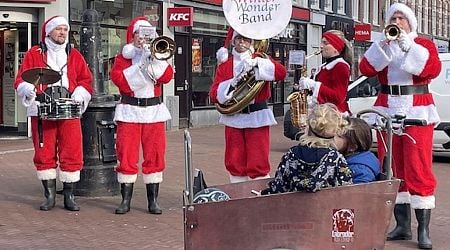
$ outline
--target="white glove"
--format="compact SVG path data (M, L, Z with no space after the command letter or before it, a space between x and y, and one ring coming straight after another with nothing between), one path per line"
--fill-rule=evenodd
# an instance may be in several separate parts
M140 61L140 68L142 69L148 66L150 63L152 59L152 55L148 47L144 43L142 55Z
M244 65L245 68L250 69L251 69L257 66L258 62L257 59L249 58L248 58L243 61Z
M30 99L34 99L36 96L36 89L34 85L30 83L26 82L24 82L20 84L18 90L18 94L25 97L30 100Z
M408 52L411 47L413 43L413 41L412 40L404 30L401 30L401 33L399 37L398 42L399 46L403 52Z
M299 88L300 90L307 89L311 90L313 92L317 85L317 82L309 78L301 77L299 81Z
M82 104L84 101L83 97L80 95L73 94L71 97L71 98L75 103Z

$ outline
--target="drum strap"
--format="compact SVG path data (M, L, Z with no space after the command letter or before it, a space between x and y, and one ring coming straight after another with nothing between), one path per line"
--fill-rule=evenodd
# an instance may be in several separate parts
M129 104L135 106L142 106L140 107L152 106L156 105L161 104L161 99L160 97L146 98L137 98L129 96L121 96L121 103L125 104Z
M259 102L257 103L251 104L244 108L241 112L246 114L268 108L267 102Z

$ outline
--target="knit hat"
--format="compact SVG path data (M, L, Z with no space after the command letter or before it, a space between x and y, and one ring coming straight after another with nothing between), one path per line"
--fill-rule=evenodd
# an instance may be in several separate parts
M408 20L410 26L411 32L416 32L417 30L417 20L414 13L411 8L406 5L402 3L395 3L390 6L390 7L386 16L386 24L390 24L391 21L390 21L395 12L399 12L403 13Z
M134 33L138 30L140 26L152 26L147 20L147 18L143 16L139 17L138 17L132 20L127 28L127 43L128 43L132 42L134 35ZM153 36L152 39L154 38Z
M45 22L43 23L42 28L42 34L41 32L42 37L42 41L44 41L45 37L49 35L54 29L60 25L65 25L69 28L67 29L70 30L70 27L68 22L67 19L61 16L54 16L50 18Z
M228 48L230 45L230 44L234 39L237 35L238 33L234 31L235 30L231 27L229 27L225 41L224 46L219 49L216 53L216 55L218 63L219 64L224 62L227 61L228 57Z

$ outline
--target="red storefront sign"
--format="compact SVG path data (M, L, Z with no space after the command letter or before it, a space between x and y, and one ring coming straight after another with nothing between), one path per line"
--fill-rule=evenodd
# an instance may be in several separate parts
M168 26L193 26L193 7L171 7L173 8L168 8L167 13L169 14L167 15L168 21Z
M355 30L354 40L357 41L364 41L371 40L371 25L369 24L355 24L354 30Z

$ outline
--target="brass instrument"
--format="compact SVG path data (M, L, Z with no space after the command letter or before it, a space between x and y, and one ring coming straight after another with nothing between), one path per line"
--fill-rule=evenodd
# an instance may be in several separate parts
M174 40L166 36L159 36L149 42L148 47L153 57L158 60L166 60L170 58L174 55L176 45Z
M395 24L390 24L385 27L384 31L386 38L386 39L391 41L396 40L400 37L401 31L399 27Z
M217 103L215 105L218 111L222 114L228 115L232 115L239 112L243 109L248 106L260 91L264 85L265 81L263 80L255 81L255 73L254 68L244 73L237 77L238 81L235 88L232 98L223 104ZM269 45L268 39L254 41L255 55L259 57L266 58L267 56L266 52Z
M307 97L311 91L307 89L301 89L303 90L296 91L290 94L287 98L287 100L290 104L291 114L291 121L294 127L298 128L303 131L307 125L308 111L308 104ZM318 50L309 55L305 57L305 61L317 55L321 54L321 50ZM303 66L301 69L301 76L306 78L307 74L307 68Z

